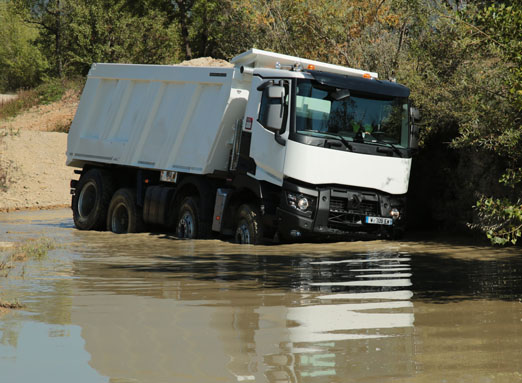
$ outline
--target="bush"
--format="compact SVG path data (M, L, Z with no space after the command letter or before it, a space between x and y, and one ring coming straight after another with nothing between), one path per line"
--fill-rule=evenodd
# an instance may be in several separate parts
M10 100L0 104L0 120L6 119L15 116L23 111L31 108L39 103L39 99L36 90L33 89L29 90L21 90L17 92L17 98Z
M64 84L61 80L57 79L52 79L37 87L35 90L40 104L49 104L60 100L64 94L66 88Z
M13 91L23 88L33 87L41 82L44 75L48 67L47 62L42 53L34 43L39 34L38 29L34 26L24 23L20 16L14 12L12 4L0 2L0 92Z
M16 116L24 111L41 104L47 104L58 101L62 98L68 88L76 89L80 86L80 82L74 80L63 82L58 79L51 79L33 89L27 90L19 90L17 93L17 98L1 103L0 104L0 120Z

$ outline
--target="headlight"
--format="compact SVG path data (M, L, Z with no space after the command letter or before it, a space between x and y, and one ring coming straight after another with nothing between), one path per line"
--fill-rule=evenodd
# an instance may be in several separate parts
M300 197L297 202L297 206L300 210L305 211L309 208L310 204L307 198L305 197Z
M297 193L287 192L287 202L289 206L299 211L303 212L307 212L312 211L314 202L314 197L309 196Z
M396 208L392 208L390 212L391 217L395 220L399 218L400 217L400 213L398 209Z

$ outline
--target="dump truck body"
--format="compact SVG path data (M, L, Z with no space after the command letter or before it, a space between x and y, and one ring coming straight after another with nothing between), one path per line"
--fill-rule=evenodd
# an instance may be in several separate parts
M97 161L108 164L131 166L149 169L179 171L200 174L207 174L219 170L226 170L228 157L227 146L232 137L235 120L242 118L248 97L248 89L243 88L245 84L232 79L237 69L113 64L95 64L91 69L68 139L67 165L80 167L89 162Z

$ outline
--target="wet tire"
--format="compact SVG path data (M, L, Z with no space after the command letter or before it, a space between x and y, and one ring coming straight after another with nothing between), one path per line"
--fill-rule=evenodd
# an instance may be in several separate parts
M72 199L73 220L76 227L80 230L105 230L107 213L109 205L114 189L114 185L109 173L101 169L91 169L81 176Z
M134 189L122 188L115 193L111 200L108 211L106 224L107 230L111 231L118 234L135 233L143 231L144 226L142 218L142 209L137 206L136 201L136 193Z
M202 225L199 204L199 198L193 196L189 196L184 198L179 206L176 227L176 236L181 239L191 239L206 238L206 234Z
M237 223L234 237L235 243L246 244L251 244L255 245L263 243L263 235L261 221L261 216L259 210L253 206L248 204L244 204L239 207L236 217L236 221Z

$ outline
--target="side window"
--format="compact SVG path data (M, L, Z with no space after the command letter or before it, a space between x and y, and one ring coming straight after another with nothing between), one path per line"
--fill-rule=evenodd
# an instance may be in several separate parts
M283 133L285 131L288 111L288 101L289 85L287 81L280 81L281 85L275 85L272 83L264 87L263 86L261 103L259 111L258 121L264 128L273 132Z

